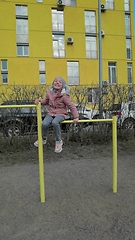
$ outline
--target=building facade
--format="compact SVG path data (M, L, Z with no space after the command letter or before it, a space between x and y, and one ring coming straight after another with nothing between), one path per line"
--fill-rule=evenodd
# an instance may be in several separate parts
M72 86L98 84L99 82L99 42L98 19L98 0L4 0L0 0L0 66L1 70L0 79L0 85L50 85L55 76L62 76L66 81L68 85ZM102 63L102 79L109 84L135 84L135 48L133 0L101 0L101 7Z

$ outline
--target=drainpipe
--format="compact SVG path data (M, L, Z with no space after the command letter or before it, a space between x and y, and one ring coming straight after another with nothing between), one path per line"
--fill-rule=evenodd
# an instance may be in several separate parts
M98 0L98 42L99 50L98 48L99 58L99 118L102 119L103 117L102 101L102 43L101 28L101 4L100 0Z

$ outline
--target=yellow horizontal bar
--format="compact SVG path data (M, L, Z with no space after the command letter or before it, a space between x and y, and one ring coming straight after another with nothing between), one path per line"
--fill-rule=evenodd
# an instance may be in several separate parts
M37 105L0 105L0 108L30 108L37 107Z
M85 122L110 122L114 121L111 119L92 119L90 120L79 120L78 123ZM73 120L66 120L61 123L73 123Z
M0 108L31 108L35 107L36 109L37 105L33 105L35 104L31 105L0 105ZM85 122L112 122L112 119L93 119L89 120L79 120L78 123ZM66 120L61 123L71 123L74 121L72 120Z

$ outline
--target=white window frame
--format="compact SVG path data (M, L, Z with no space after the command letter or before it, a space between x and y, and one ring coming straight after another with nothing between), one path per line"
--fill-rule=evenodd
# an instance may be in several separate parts
M96 34L96 15L95 11L86 11L84 12L85 24L85 33L91 33L94 34L92 33Z
M130 0L124 0L124 10L127 12L131 11L130 10Z
M108 71L109 79L108 77L109 81L109 84L116 84L117 80L117 75L116 62L108 62Z
M64 39L64 35L57 35L53 34L53 57L56 58L65 58L65 46Z
M97 41L96 37L92 36L86 36L86 58L95 59L97 59L97 46L96 39Z
M39 63L39 78L40 84L46 84L46 73L45 60L39 60L38 65Z
M129 14L125 14L125 26L126 36L131 36L131 30L130 19L130 15Z
M8 61L6 59L2 59L4 60L1 60L1 70L2 84L5 85L3 84L8 84ZM6 67L3 67L3 63L5 62L6 63ZM6 78L6 82L5 80Z
M68 85L75 86L79 85L80 84L79 69L79 62L76 62L68 61L67 64L68 81Z
M28 19L16 19L16 29L17 43L28 43Z
M76 0L63 0L66 7L67 6L76 6Z
M29 56L29 45L25 44L17 44L17 56ZM21 49L21 53L20 51ZM19 49L20 49L20 50L19 51Z
M127 60L131 60L132 58L132 53L131 40L132 39L128 38L126 40L126 50Z
M52 31L60 32L64 32L64 12L62 11L63 10L59 11L55 9L52 9Z
M132 84L133 82L132 68L132 63L127 63L127 74L128 80L128 84Z
M17 56L29 56L29 51L28 34L28 6L16 5L16 34L17 44L16 42L17 48Z
M114 10L114 0L106 0L106 8L110 10Z
M25 5L16 5L16 16L28 17L28 7Z

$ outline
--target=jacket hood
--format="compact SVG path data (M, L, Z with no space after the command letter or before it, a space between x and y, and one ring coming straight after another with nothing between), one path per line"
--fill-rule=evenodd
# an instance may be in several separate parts
M62 88L65 88L66 84L65 80L60 76L59 76L55 77L55 79L53 81L52 86L53 88L53 84L54 82L57 78L61 79L62 83Z
M56 77L55 78L52 83L52 87L51 85L50 90L53 92L55 92L55 89L53 88L53 84L56 78L57 78L61 79L62 83L61 95L62 94L68 94L69 96L70 92L70 87L66 85L66 83L64 79L62 77L58 76Z

